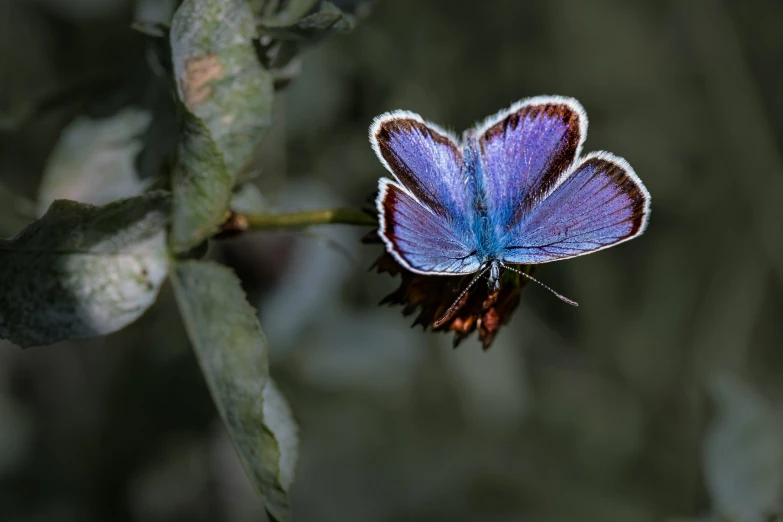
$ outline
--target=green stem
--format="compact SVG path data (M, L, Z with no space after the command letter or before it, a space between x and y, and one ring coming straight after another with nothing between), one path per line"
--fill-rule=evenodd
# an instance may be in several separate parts
M359 209L351 208L337 208L293 213L287 214L245 214L241 215L247 220L248 230L262 230L288 228L298 228L315 225L334 224L339 224L377 227L377 220Z

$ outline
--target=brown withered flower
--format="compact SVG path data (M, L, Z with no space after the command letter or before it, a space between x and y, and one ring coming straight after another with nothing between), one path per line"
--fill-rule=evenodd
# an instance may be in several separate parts
M385 249L371 268L380 273L387 273L393 276L399 274L401 278L400 286L382 300L379 304L400 305L404 316L409 316L418 312L412 326L421 325L425 331L454 332L453 344L455 348L476 329L484 350L489 348L502 325L506 324L519 303L521 290L529 281L522 276L509 270L504 270L499 289L494 291L483 281L479 281L469 289L449 316L441 320L460 294L467 287L474 275L458 276L424 275L411 272L405 268ZM370 244L384 244L375 230L363 237L362 242ZM535 265L511 265L531 275L534 271Z

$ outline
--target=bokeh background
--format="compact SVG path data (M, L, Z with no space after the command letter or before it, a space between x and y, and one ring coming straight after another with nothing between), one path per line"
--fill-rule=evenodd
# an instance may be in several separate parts
M538 277L582 305L574 310L537 288L526 287L519 310L486 353L473 337L453 351L449 336L414 330L398 310L376 306L397 281L368 271L380 247L359 244L365 229L338 226L299 233L256 233L214 244L211 255L234 267L242 278L270 342L273 373L300 425L300 459L292 495L295 520L310 522L563 521L770 520L779 513L783 485L783 322L783 37L783 3L773 0L557 0L522 2L451 0L383 0L360 6L356 30L318 43L302 54L300 74L278 99L274 129L265 142L258 186L270 205L281 210L364 205L384 172L366 141L372 116L402 107L458 131L527 95L560 94L579 98L591 118L586 150L610 150L630 161L652 194L652 219L644 237L605 252L541 267ZM0 519L11 521L258 521L265 516L221 427L167 286L156 304L138 323L105 338L23 350L0 343ZM0 18L0 233L11 236L57 194L78 198L88 187L40 183L51 169L100 168L110 176L163 168L177 135L169 91L158 73L151 40L130 28L135 6L128 0L2 0Z

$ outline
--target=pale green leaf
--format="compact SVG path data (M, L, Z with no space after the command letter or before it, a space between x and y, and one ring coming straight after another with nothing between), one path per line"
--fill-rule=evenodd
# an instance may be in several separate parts
M264 423L272 434L278 446L279 456L278 460L279 466L279 481L283 488L288 491L294 479L295 468L298 457L298 429L289 405L270 376L263 390L263 405Z
M55 201L43 217L28 226L13 239L0 241L0 336L22 346L47 344L66 339L100 336L116 331L137 319L154 301L168 270L165 231L169 214L170 198L166 193L155 192L119 201L100 207L64 200Z
M253 309L248 303L239 281L230 269L208 262L186 261L177 264L171 274L176 295L185 325L218 411L225 424L248 475L259 493L263 496L267 511L279 522L290 520L290 507L287 490L292 478L296 452L296 429L289 409L269 378L267 344Z
M227 171L222 156L205 125L196 117L187 115L178 149L178 160L173 170L172 179L173 210L170 243L175 252L187 251L200 243L213 234L224 219L232 195L233 179Z
M39 216L43 214L55 199L65 199L98 205L139 194L144 185L139 178L134 162L142 147L139 137L149 126L153 116L146 110L127 108L108 118L98 119L80 117L71 122L62 132L58 142L48 159L39 190L38 204Z
M279 26L280 27L293 25L300 19L316 9L321 0L290 0L286 2L281 2L272 0L262 4L262 8L257 8L260 13L262 19L262 23Z
M716 417L708 430L704 444L703 463L707 488L713 501L714 510L725 518L739 522L761 522L768 514L780 512L783 489L783 434L780 423L780 417L767 400L736 377L726 373L716 373L709 382L709 388L717 409Z
M203 121L224 157L227 168L233 179L250 163L271 120L273 93L272 76L260 65L253 43L257 36L252 12L247 1L225 0L185 0L176 11L171 26L172 58L179 97L187 109Z
M231 198L230 205L231 210L237 213L244 214L254 214L268 212L270 211L270 204L264 197L258 187L251 183L245 183L235 190Z
M179 159L173 175L174 212L171 245L176 252L187 251L213 234L223 220L228 209L232 189L240 174L249 168L260 144L265 130L270 125L273 95L272 76L259 64L253 44L256 34L252 13L247 2L223 0L185 0L177 10L172 21L171 34L172 57L178 94L188 112L179 147Z
M134 11L132 27L137 30L150 36L161 37L165 36L168 31L177 4L176 0L135 0L134 5Z
M274 38L289 39L316 40L333 32L346 32L352 29L356 23L353 16L342 11L332 3L327 1L315 2L305 0L294 4L296 8L288 7L273 16L262 18L258 26L261 33Z

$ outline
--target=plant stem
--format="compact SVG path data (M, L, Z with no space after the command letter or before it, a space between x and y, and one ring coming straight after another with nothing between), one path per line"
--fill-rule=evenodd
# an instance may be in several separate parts
M249 230L262 230L292 228L298 228L315 225L336 224L363 226L377 226L377 220L359 209L353 208L338 208L283 214L243 214L242 218L246 219Z

